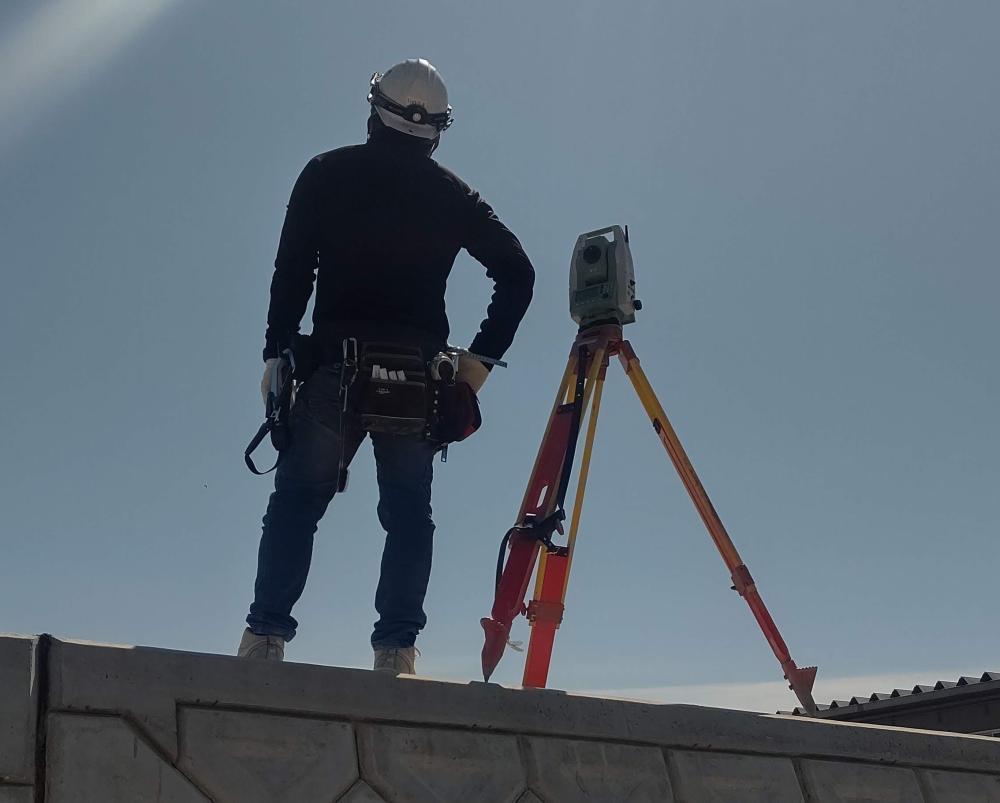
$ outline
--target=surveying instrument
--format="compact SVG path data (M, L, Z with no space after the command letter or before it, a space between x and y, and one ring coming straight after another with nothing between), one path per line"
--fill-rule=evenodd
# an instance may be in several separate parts
M627 228L615 226L579 235L571 259L569 298L571 316L579 327L539 449L515 526L503 537L498 558L495 597L490 617L480 620L486 634L481 661L485 680L489 679L508 645L520 649L509 637L514 618L525 614L531 627L522 682L524 687L545 688L555 635L563 618L565 597L579 527L605 379L611 356L617 356L731 575L733 589L745 599L781 667L791 690L810 715L817 710L812 694L817 667L797 667L750 574L712 504L652 388L629 341L623 338L622 326L633 322L641 304L635 297L635 281ZM565 503L582 424L589 410L587 425L568 535L564 533ZM525 605L528 584L537 566L533 598ZM554 535L566 535L565 545L554 542Z

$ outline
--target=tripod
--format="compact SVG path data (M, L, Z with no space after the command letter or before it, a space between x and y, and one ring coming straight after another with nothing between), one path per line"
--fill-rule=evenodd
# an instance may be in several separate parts
M624 339L619 323L584 328L576 337L540 447L515 526L504 536L498 560L495 598L490 617L481 620L486 636L481 658L485 680L490 677L508 644L512 621L521 613L528 618L531 630L522 683L525 687L545 688L556 630L563 619L565 598L580 521L605 379L611 356L617 356L730 573L733 587L746 601L801 705L812 714L817 709L811 694L817 667L797 667L751 576L713 506L642 369L630 342ZM553 534L563 535L564 506L584 414L589 412L577 487L565 545L554 544ZM537 561L538 566L533 598L525 607L524 600Z

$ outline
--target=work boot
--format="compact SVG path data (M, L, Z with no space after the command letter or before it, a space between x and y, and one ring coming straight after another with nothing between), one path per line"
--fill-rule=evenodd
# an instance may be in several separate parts
M248 628L244 631L237 653L238 657L279 662L283 661L285 640L279 636L271 635L258 635Z
M374 670L390 672L397 674L415 675L415 660L417 652L416 647L374 647Z

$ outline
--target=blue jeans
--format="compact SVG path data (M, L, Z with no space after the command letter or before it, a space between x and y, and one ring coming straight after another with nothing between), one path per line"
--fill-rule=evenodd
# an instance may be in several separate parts
M254 599L246 622L255 633L277 635L291 641L298 625L290 612L302 594L310 567L314 532L336 491L341 460L348 466L365 437L356 415L342 414L339 398L340 370L323 366L300 389L289 418L291 443L282 456L263 522ZM379 614L371 639L374 647L411 647L426 622L423 604L430 573L434 527L430 502L435 444L420 435L407 436L372 433L380 498L377 513L386 536L374 606Z

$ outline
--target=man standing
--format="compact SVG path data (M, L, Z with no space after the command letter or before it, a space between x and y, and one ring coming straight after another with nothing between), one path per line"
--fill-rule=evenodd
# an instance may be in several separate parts
M340 486L342 474L367 434L372 436L379 491L378 517L387 535L374 603L379 615L371 639L375 668L413 674L416 636L426 623L423 603L430 572L434 526L430 507L433 457L440 445L420 434L367 433L357 412L343 412L344 342L390 342L420 349L425 361L446 347L449 330L444 301L446 281L458 253L463 247L484 266L494 285L493 297L470 352L498 360L510 345L531 298L535 273L517 238L501 223L490 206L469 186L430 157L453 118L445 86L436 69L425 60L407 60L372 78L367 143L323 153L307 163L292 191L279 244L272 282L264 351L266 384L282 350L291 345L316 282L312 333L321 366L301 385L289 418L290 445L283 451L263 523L254 598L238 653L242 657L282 660L285 642L294 638L297 622L290 614L306 583L317 524ZM478 392L488 375L488 367L478 360L461 358L457 379Z

